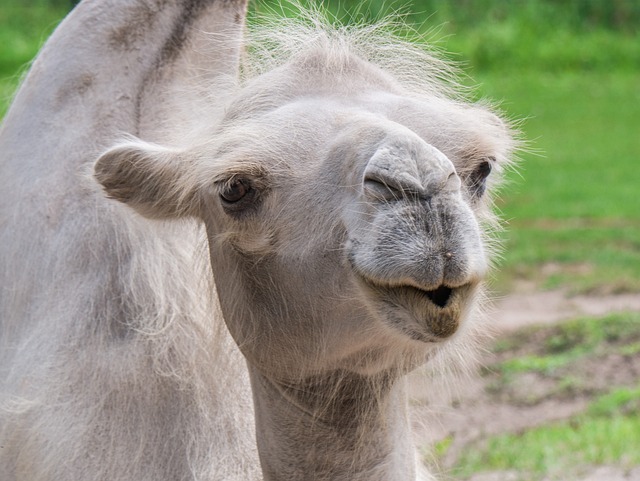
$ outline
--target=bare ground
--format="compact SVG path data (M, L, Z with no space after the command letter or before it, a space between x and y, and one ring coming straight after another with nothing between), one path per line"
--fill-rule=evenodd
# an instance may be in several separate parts
M625 294L602 296L588 296L584 295L570 296L562 291L532 291L525 287L521 287L518 292L504 297L496 302L493 318L496 329L500 332L510 331L530 325L551 324L583 316L602 316L613 312L628 311L640 311L640 294Z
M593 358L589 357L571 366L569 373L559 370L555 378L533 372L525 372L508 385L500 384L499 377L489 369L485 369L477 376L456 387L456 395L447 394L447 389L435 389L418 373L411 379L413 406L412 416L418 444L423 447L445 439L452 439L452 443L439 463L444 474L443 479L455 479L446 474L466 445L493 435L504 433L517 433L541 425L570 418L584 410L592 396L614 386L637 386L640 380L640 355L627 356L614 352L609 352ZM618 311L640 311L640 295L590 296L568 296L562 291L536 292L525 287L515 293L497 301L493 318L499 339L526 334L531 326L548 326L551 330L556 323L585 316L599 317ZM640 466L630 471L615 466L588 467L564 481L640 481ZM502 353L487 353L481 363L485 366L495 365L510 356L515 357L535 353L536 338L527 340L520 350L512 350ZM518 481L518 472L497 472L475 475L470 481ZM559 388L559 378L571 377L573 382ZM538 331L538 336L550 335L544 328Z

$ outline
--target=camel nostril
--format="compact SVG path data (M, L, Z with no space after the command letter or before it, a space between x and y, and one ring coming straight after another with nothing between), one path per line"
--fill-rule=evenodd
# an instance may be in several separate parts
M452 289L444 285L442 285L434 290L426 291L425 292L427 296L433 303L442 308L446 306L450 298L452 293Z

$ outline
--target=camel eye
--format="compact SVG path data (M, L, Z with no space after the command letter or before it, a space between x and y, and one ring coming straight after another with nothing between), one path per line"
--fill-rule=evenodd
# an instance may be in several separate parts
M247 178L232 178L221 186L219 194L222 206L226 213L233 216L242 216L254 212L257 206L264 188L259 189L255 187L255 180L250 180Z
M477 165L475 169L471 174L469 180L470 185L470 189L472 196L479 198L483 195L486 189L486 179L490 174L492 170L492 166L491 161L495 159L490 158L483 161Z
M491 172L492 171L492 167L490 162L488 161L482 161L484 162L480 163L476 170L476 175L483 180L487 178Z
M241 179L237 179L226 185L220 194L220 196L224 202L231 204L235 204L247 196L251 192L251 188L246 181Z

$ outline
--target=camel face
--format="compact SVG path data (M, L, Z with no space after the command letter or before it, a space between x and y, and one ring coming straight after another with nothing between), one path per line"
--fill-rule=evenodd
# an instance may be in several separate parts
M396 349L399 343L420 351L455 334L486 270L485 254L470 199L453 163L442 152L408 128L382 113L395 107L384 102L345 106L334 99L296 100L266 115L265 124L279 126L267 135L289 148L263 163L276 172L259 181L240 174L238 182L219 194L227 224L222 230L237 231L226 243L216 243L220 212L209 221L213 264L219 258L236 259L232 271L240 274L232 286L243 291L219 293L232 332L249 357L256 356L256 364L266 366L275 351L280 363L286 351L293 366L300 366L300 356L312 371L326 366L327 358L342 366L342 361L367 352ZM235 193L238 184L248 193L238 209L224 198L229 193ZM225 306L224 298L252 298L247 306ZM276 333L266 334L259 331L266 326ZM291 136L289 125L296 125L295 137ZM350 318L349 323L335 321Z
M112 197L126 201L147 216L160 217L190 214L201 218L206 225L214 277L222 310L230 332L249 361L271 375L288 378L337 369L374 372L421 360L434 346L454 336L465 323L488 265L477 216L481 214L487 178L500 155L500 139L508 134L496 117L483 110L440 98L408 95L361 61L351 61L359 67L331 82L325 71L320 82L307 73L307 83L288 80L304 78L295 63L259 78L236 95L216 131L202 144L179 152L148 147L129 152L123 157L106 153L96 166L97 176ZM146 178L143 184L122 189L125 176Z

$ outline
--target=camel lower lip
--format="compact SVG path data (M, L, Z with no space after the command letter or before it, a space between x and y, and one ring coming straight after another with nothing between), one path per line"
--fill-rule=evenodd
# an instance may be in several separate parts
M365 278L365 282L386 305L394 308L394 312L390 318L393 325L399 327L405 332L413 332L420 331L434 341L445 339L453 335L459 328L462 315L464 300L471 288L471 284L455 287L441 285L433 289L423 289L410 285L385 286Z
M409 294L403 295L399 294L397 298L399 304L410 312L417 323L437 339L446 339L455 333L459 327L461 315L461 297L466 286L455 288L442 285L432 290L425 290L409 287L402 288Z

